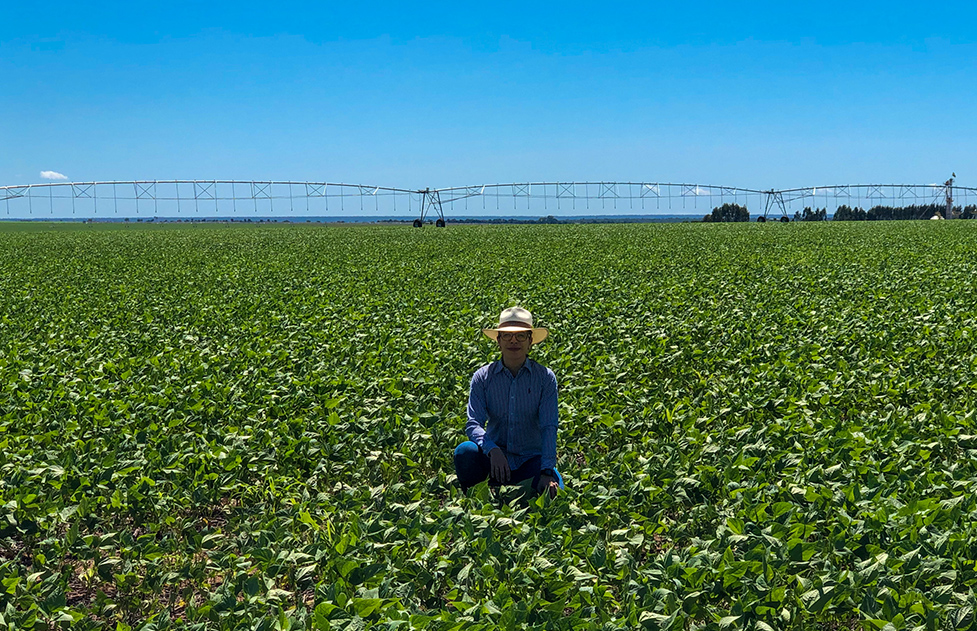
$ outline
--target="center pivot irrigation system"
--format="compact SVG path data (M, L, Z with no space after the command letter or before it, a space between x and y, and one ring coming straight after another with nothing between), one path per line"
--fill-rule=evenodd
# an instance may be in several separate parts
M221 220L248 221L257 219L323 220L327 221L364 220L411 221L418 228L436 217L435 226L444 227L448 215L456 218L569 216L593 218L608 217L650 217L668 215L674 218L700 219L714 208L730 202L752 209L758 222L773 219L787 221L804 207L822 208L831 213L843 205L856 208L940 205L949 219L955 206L977 204L977 189L955 185L953 177L942 184L855 184L767 190L699 184L648 182L536 182L416 189L321 182L215 180L159 180L43 183L0 187L0 214L6 212L6 219L184 220Z

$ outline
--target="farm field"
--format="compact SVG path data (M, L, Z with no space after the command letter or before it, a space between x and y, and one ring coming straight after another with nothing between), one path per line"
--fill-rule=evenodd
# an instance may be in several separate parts
M405 227L272 225L0 227L0 629L575 629L936 630L977 628L977 223L907 221L836 224L688 224ZM465 498L454 484L452 449L462 440L470 375L495 355L480 331L512 304L528 307L551 336L530 354L555 371L560 385L559 465L568 489L554 501L478 491Z

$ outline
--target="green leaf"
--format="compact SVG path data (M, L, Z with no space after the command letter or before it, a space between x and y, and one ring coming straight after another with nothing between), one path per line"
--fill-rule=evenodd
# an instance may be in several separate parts
M352 607L357 616L364 617L364 618L369 616L380 609L383 605L383 599L377 598L353 598L352 603Z
M350 584L355 586L365 582L374 576L384 568L386 564L379 563L355 568L349 575Z
M594 546L594 548L589 558L593 567L598 570L604 566L606 561L606 546L603 540L598 539Z
M353 572L359 568L359 564L355 561L351 559L341 559L337 561L336 569L342 577L348 577Z
M973 606L968 604L958 608L953 614L954 628L957 629L967 629L971 626L974 616L974 611Z

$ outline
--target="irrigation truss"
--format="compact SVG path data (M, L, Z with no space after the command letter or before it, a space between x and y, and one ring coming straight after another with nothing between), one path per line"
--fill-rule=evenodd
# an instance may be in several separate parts
M519 216L650 217L665 215L698 218L727 202L746 206L754 217L787 219L804 207L823 208L832 213L843 204L850 207L950 205L954 207L977 204L977 188L957 186L952 179L940 184L853 184L769 190L701 184L649 182L533 182L418 189L326 182L216 180L155 180L84 182L57 182L0 187L0 218L15 219L147 219L227 219L280 218L334 221L355 218L414 220L416 226L437 217L436 223L443 227L447 217Z

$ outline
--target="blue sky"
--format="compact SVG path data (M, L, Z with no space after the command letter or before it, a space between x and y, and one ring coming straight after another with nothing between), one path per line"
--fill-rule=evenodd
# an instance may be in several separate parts
M847 3L581 3L468 5L464 3L171 3L143 6L138 3L51 3L6 7L0 38L0 185L41 182L40 171L56 171L75 181L147 179L291 179L416 187L547 180L675 181L762 188L881 182L940 182L956 170L959 184L977 187L977 11L973 4Z

